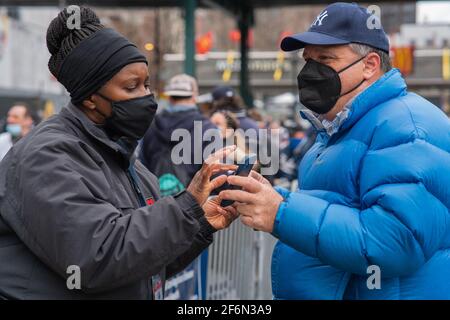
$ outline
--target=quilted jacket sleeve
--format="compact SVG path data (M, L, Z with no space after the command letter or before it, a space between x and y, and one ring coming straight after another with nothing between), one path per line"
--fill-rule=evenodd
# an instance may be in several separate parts
M450 154L423 139L416 138L408 142L368 152L363 159L360 171L360 182L361 208L354 208L343 205L333 204L325 200L300 192L284 194L285 200L280 207L275 222L273 234L286 244L303 253L318 258L323 262L336 268L365 276L368 265L379 265L383 277L393 277L411 274L421 266L440 249L450 225L450 191L448 187L450 180Z

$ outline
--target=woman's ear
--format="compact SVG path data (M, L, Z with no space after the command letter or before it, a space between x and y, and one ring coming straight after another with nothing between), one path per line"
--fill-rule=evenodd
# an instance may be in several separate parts
M83 100L81 109L88 117L91 120L95 123L102 123L104 122L106 117L104 114L108 114L106 112L102 113L101 114L102 106L102 105L97 96L91 95L90 97L84 100Z
M374 75L379 74L377 73L381 71L381 60L380 56L376 53L372 52L367 55L367 56L365 60L365 64L363 72L365 79L367 80L371 79Z
M84 100L83 99L82 105L88 109L91 110L95 110L97 106L95 102L95 98L92 94L90 97Z

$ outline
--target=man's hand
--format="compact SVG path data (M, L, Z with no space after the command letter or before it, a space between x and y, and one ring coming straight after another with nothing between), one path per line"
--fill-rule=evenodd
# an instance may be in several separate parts
M202 206L205 213L205 217L210 224L217 230L226 229L239 215L237 211L234 207L230 206L223 208L220 205L222 199L218 196L210 199Z
M263 184L271 186L271 183L265 178L260 174L257 172L253 170L252 170L249 175L249 176L253 178L259 182Z
M248 226L258 230L271 233L272 232L275 219L280 204L283 200L282 196L275 191L267 180L257 173L252 171L249 177L231 176L228 177L228 183L242 187L244 190L227 190L223 191L219 194L219 198L233 200L239 202L234 205L241 216L241 222Z
M210 181L212 175L224 171L237 169L237 165L224 164L220 162L230 154L236 150L236 146L230 146L219 150L207 158L203 164L201 169L197 172L187 188L187 190L196 200L201 207L205 203L212 190L217 188L226 182L227 175L222 175Z

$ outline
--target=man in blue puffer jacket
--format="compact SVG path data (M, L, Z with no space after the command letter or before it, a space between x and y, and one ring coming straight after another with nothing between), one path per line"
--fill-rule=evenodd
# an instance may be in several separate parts
M272 257L272 280L274 299L450 299L450 121L439 108L417 95L407 91L406 84L399 71L390 67L388 40L378 21L357 4L337 3L328 6L317 18L307 32L287 37L282 41L281 48L287 51L304 48L303 56L307 62L298 77L301 103L307 108L301 115L311 121L318 132L316 142L301 162L299 173L299 191L290 193L282 189L276 191L261 177L255 173L248 177L229 177L228 182L243 187L245 191L229 190L221 192L222 198L236 200L243 224L271 233L279 239Z

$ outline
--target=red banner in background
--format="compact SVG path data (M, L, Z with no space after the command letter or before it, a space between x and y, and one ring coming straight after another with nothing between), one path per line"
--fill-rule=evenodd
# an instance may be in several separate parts
M393 67L399 69L403 76L407 76L411 74L414 70L414 46L406 46L404 47L394 47L391 49L392 53L392 63Z
M229 40L233 43L237 44L239 43L241 38L241 34L239 30L238 29L234 29L230 31L229 32ZM247 45L250 49L251 48L254 46L254 37L253 30L251 29L249 29L248 34Z
M205 54L209 52L212 49L213 45L213 37L212 32L207 32L206 34L202 35L196 39L195 43L196 45L196 52L200 54Z
M293 32L285 30L280 33L280 37L278 38L277 47L278 49L280 46L282 41L285 37L293 35Z

